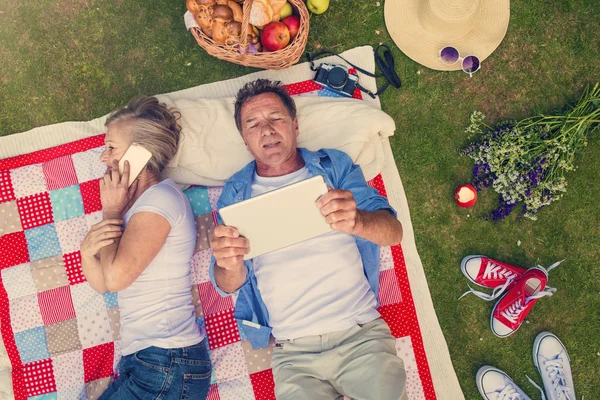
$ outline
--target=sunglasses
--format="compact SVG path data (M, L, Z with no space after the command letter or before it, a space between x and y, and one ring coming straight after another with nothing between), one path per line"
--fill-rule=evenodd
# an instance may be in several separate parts
M455 48L451 46L447 46L440 50L440 59L444 64L451 65L456 63L457 61L462 60L461 66L463 71L471 76L472 74L480 69L480 62L479 58L473 55L470 55L463 58L460 55L459 51Z

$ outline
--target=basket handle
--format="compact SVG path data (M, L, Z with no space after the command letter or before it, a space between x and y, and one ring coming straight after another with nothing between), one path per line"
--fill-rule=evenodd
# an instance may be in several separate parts
M243 6L243 14L241 34L240 43L240 48L244 53L248 48L248 39L249 21L253 0L245 0Z

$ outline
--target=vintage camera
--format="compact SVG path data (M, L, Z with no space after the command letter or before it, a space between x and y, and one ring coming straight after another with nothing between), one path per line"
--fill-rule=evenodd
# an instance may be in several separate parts
M358 76L354 74L349 73L348 69L344 66L333 64L323 63L319 65L314 81L321 85L330 89L344 96L352 97L358 83Z

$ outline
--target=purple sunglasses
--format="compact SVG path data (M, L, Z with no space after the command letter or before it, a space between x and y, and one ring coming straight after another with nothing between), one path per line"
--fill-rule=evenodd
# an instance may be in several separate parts
M456 63L457 61L462 60L461 66L463 71L471 76L472 74L480 69L480 61L478 57L471 55L461 58L459 51L455 48L451 46L447 46L440 50L440 59L444 64L451 65Z

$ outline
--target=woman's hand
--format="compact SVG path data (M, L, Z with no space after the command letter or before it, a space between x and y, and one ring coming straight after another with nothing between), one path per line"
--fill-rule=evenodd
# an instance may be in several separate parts
M100 182L100 196L104 215L111 218L117 215L122 216L123 212L133 196L137 188L137 179L129 188L129 177L130 169L129 162L125 160L123 176L119 174L119 161L114 160L110 169L109 167Z
M115 239L121 237L123 233L123 227L122 229L123 220L119 219L106 219L102 221L92 226L92 227L82 242L80 250L83 258L90 258L96 256L100 249L114 243Z

